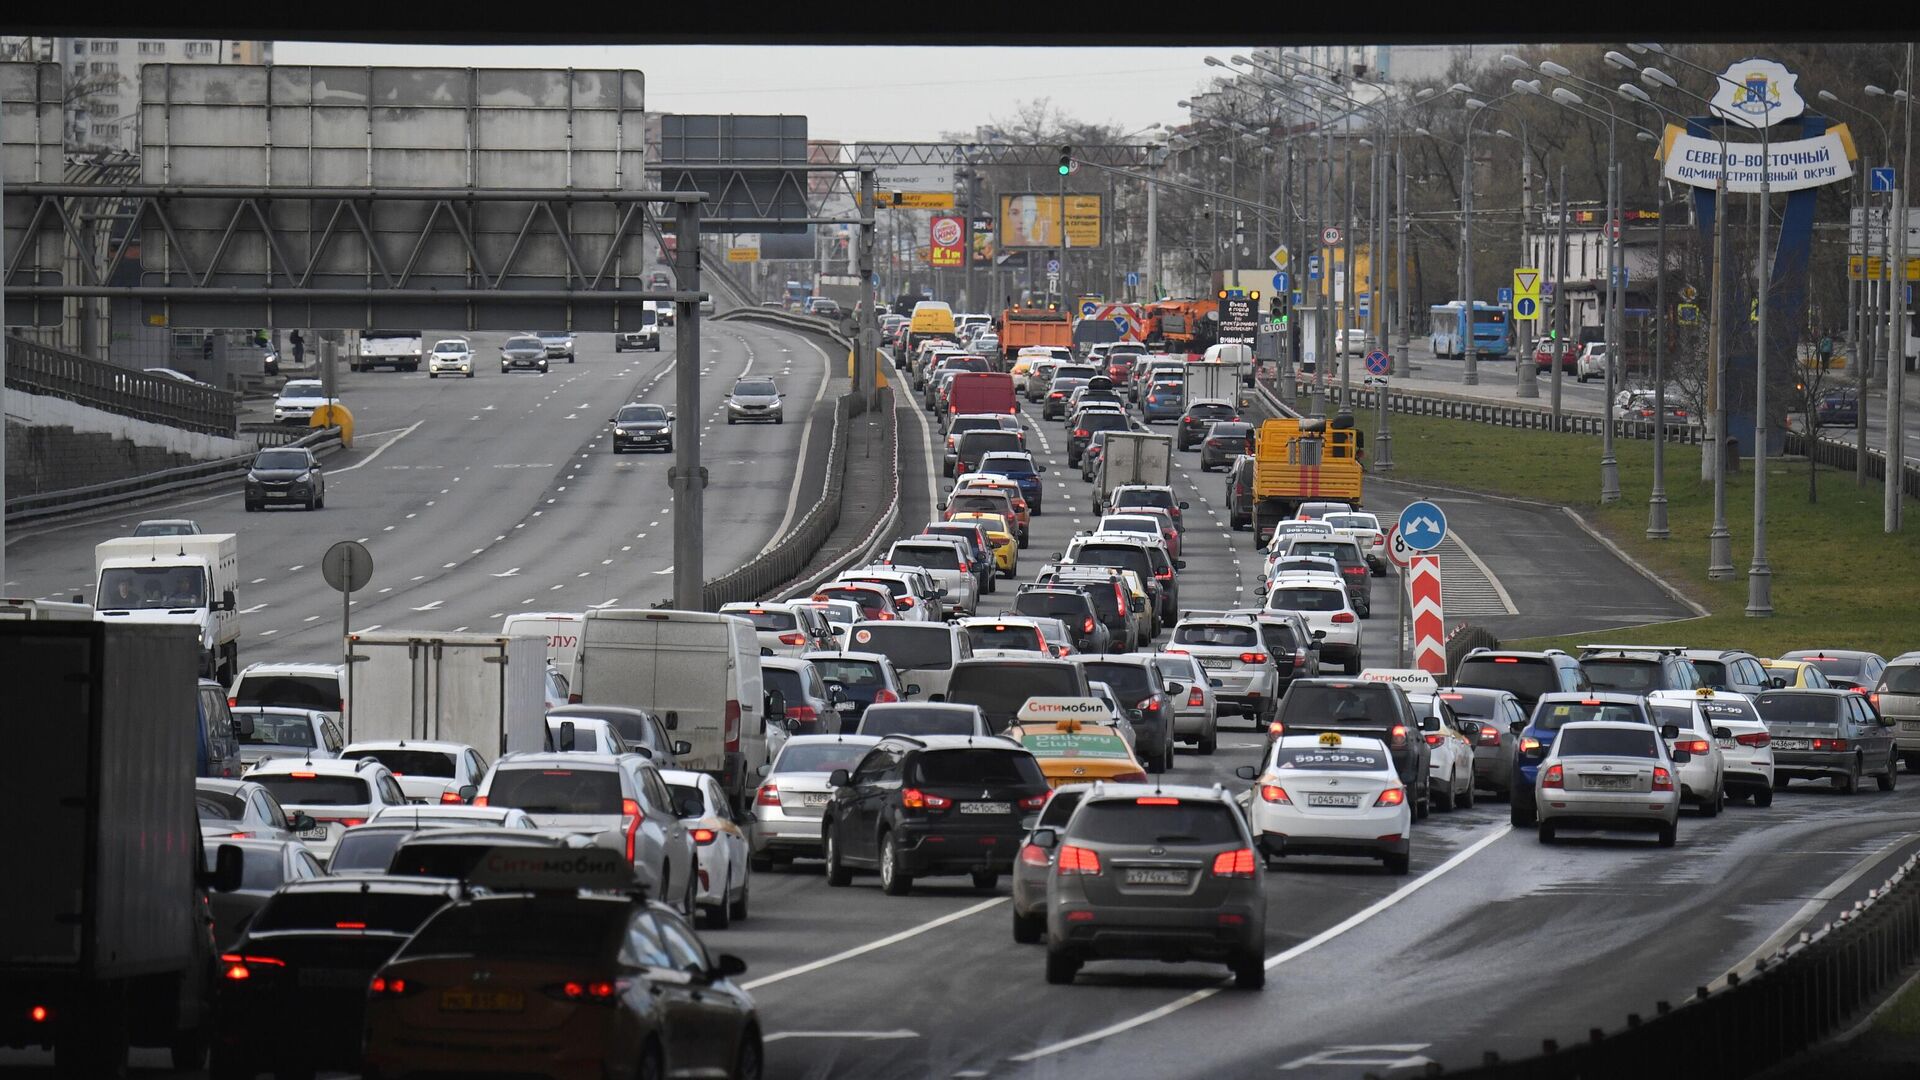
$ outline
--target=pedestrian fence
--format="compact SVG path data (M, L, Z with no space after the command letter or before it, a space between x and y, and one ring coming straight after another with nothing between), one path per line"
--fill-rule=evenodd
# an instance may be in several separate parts
M1844 472L1854 472L1858 466L1859 449L1852 445L1827 439L1817 439L1814 444L1814 461ZM1901 487L1908 497L1920 499L1920 468L1908 463L1902 468ZM1885 454L1869 449L1867 453L1866 466L1867 475L1874 480L1884 482L1886 473ZM1807 436L1801 432L1787 432L1784 450L1788 455L1804 457L1807 453Z
M236 432L239 397L230 392L98 361L9 334L6 344L6 385L23 393L56 397L114 414L191 431L229 437Z

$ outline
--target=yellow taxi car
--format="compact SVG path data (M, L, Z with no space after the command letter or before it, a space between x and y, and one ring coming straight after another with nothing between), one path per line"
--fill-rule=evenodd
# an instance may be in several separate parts
M1157 636L1160 629L1157 610L1137 572L1129 569L1121 569L1120 576L1127 587L1131 598L1130 607L1136 630L1136 640L1143 642L1150 641Z
M1830 688L1831 684L1820 669L1810 662L1778 659L1762 659L1760 663L1770 679L1775 681L1776 688L1800 689L1819 688Z
M1031 372L1036 357L1022 355L1017 359L1009 371L1015 393L1025 393L1027 380Z
M1107 781L1121 783L1147 783L1147 775L1120 732L1113 726L1070 717L1049 723L1017 723L1006 729L1005 736L1017 740L1033 754L1050 787L1057 788L1067 784Z
M1011 579L1016 576L1018 561L1018 542L1004 515L978 511L961 511L948 514L948 521L975 521L986 531L989 542L992 546L996 570L1005 578Z

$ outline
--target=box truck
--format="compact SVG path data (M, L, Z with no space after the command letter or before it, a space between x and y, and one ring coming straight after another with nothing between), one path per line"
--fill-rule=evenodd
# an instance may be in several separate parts
M713 774L736 805L744 810L758 782L757 767L770 761L764 725L771 714L784 723L784 709L772 714L765 701L759 642L751 621L738 617L689 610L589 609L585 614L570 701L647 708L664 717L675 738L691 743L691 753L679 756L683 767Z
M1173 451L1171 436L1155 434L1111 431L1106 433L1100 466L1096 473L1094 495L1096 505L1104 505L1112 490L1123 485L1170 485L1170 469Z
M130 1046L170 1048L176 1070L203 1067L208 1037L208 998L215 956L205 888L237 886L243 857L236 846L216 848L219 873L208 873L196 810L194 781L198 718L195 674L201 643L187 626L24 619L0 622L0 678L8 688L8 707L1 715L9 752L32 766L13 771L9 796L26 818L0 833L0 858L23 878L6 891L0 922L0 1045L51 1048L61 1075L121 1076Z
M471 745L490 761L507 752L538 752L546 748L546 644L541 638L475 633L392 630L350 634L347 685L347 739L351 741L398 739L449 741Z
M233 533L114 538L96 545L95 617L98 621L129 624L189 625L197 630L202 646L198 674L229 685L238 671L237 538Z

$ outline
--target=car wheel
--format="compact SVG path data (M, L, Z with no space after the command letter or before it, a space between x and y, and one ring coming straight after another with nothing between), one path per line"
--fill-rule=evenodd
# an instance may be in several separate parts
M1554 824L1543 822L1538 825L1537 834L1540 844L1551 845L1556 841L1556 830Z
M1886 770L1877 778L1880 791L1892 793L1896 788L1899 763L1897 754L1890 754Z
M1473 782L1470 778L1463 786L1463 790L1457 793L1455 804L1458 808L1471 809L1476 805L1477 793Z
M261 508L258 504L249 501L244 504L244 511L248 513L258 512Z
M1358 654L1344 663L1343 672L1349 675L1357 675L1362 669L1362 658Z
M760 873L772 872L773 866L773 860L771 856L755 854L750 856L749 863L750 868L753 872Z
M890 896L904 896L910 894L913 878L900 870L900 855L890 833L883 833L879 841L880 859L880 878L883 893Z
M1030 915L1023 916L1016 911L1013 916L1013 938L1017 944L1032 944L1040 942L1045 937L1046 927L1044 916Z
M1701 817L1714 817L1718 815L1723 807L1726 798L1724 788L1712 793L1712 796L1699 807Z
M1264 988L1266 976L1265 957L1257 952L1252 952L1237 958L1229 965L1234 975L1236 988L1243 990L1259 990Z
M1198 752L1203 756L1213 755L1217 749L1217 721L1208 726L1198 744Z
M1669 848L1674 847L1677 840L1677 823L1663 824L1658 833L1658 840L1659 846Z
M666 1075L659 1045L650 1039L642 1051L634 1074L637 1080L664 1080Z
M665 444L663 448L663 453L672 454L674 451L674 447L673 442L670 438Z
M1081 966L1081 960L1063 952L1049 948L1046 960L1046 982L1055 985L1068 985L1072 983Z
M732 907L723 890L720 902L704 910L706 928L717 930L727 929L731 924L733 916ZM694 879L690 874L688 885L692 885Z
M1860 763L1857 758L1851 770L1847 775L1834 778L1834 786L1840 793L1850 795L1857 793L1860 789L1863 775Z
M1777 775L1773 778L1772 785L1774 791L1783 791L1787 790L1790 783L1790 778L1782 775Z
M1433 791L1432 781L1429 780L1429 811L1449 811L1454 808L1455 798L1455 793L1451 782L1437 793Z
M824 844L825 874L828 885L832 887L845 887L851 883L852 873L840 862L840 847L837 837L838 823L829 824L825 831Z
M750 1030L743 1035L730 1080L760 1080L763 1075L764 1062L762 1041L758 1030Z
M773 422L777 425L782 425L784 421L783 416L776 416Z
M999 876L997 872L990 870L974 870L971 875L971 880L974 888L982 890L992 890L996 888Z
M305 510L310 512L316 509L316 501L313 497L309 497L305 502L304 507Z
M1762 808L1769 807L1773 800L1773 793L1771 788L1757 789L1752 792L1753 803L1755 807Z
M1903 755L1904 764L1909 771L1920 772L1920 752L1908 752Z
M439 376L437 372L430 372L430 379L437 379Z
M1510 804L1510 824L1516 828L1528 827L1535 824L1535 812L1532 807L1524 806L1516 801Z
M469 370L465 373L465 377L470 379L474 377L474 372L471 370Z
M729 426L736 424L736 418L729 416L727 422Z
M1164 772L1165 766L1162 755L1155 755L1151 761L1144 762L1145 768L1147 772L1156 774Z
M1388 854L1383 859L1383 866L1391 876L1406 876L1410 870L1410 855L1405 853Z

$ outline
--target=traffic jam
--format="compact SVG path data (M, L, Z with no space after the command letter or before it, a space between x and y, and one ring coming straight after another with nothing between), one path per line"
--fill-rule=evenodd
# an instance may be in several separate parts
M71 709L84 733L37 731L33 759L68 763L25 782L33 806L62 808L47 829L49 892L86 898L77 918L48 902L47 977L8 990L8 1041L52 1049L63 1074L117 1074L132 1046L223 1080L345 1071L364 1076L762 1076L770 1035L807 1023L757 1008L736 937L769 912L760 881L800 877L796 889L902 898L928 887L1006 898L1013 942L1032 947L1030 966L1002 973L1008 991L1037 1002L1050 985L1164 978L1129 961L1173 962L1246 992L1264 988L1276 949L1270 924L1299 874L1410 876L1430 821L1490 800L1543 845L1599 836L1673 848L1695 818L1759 812L1805 788L1892 792L1902 770L1920 770L1920 658L1810 647L1776 657L1672 645L1596 645L1571 652L1473 649L1442 670L1370 666L1363 624L1397 609L1389 523L1366 510L1352 418L1266 415L1254 407L1246 347L1158 353L1137 342L1024 344L1060 316L1018 308L991 319L928 302L881 317L905 434L925 429L944 484L932 519L800 594L702 611L615 607L511 614L497 633L446 633L427 659L414 632L351 635L352 668L330 657L240 667L159 606L105 609L8 600L4 652L30 707ZM1181 600L1203 526L1190 502L1195 472L1223 474L1234 570L1257 588L1239 605L1201 610ZM166 535L161 545L202 569L188 586L213 626L223 612L217 577L234 538ZM417 686L425 679L462 719L419 738ZM186 862L146 842L178 812L198 819ZM101 573L136 575L155 541L126 538Z

